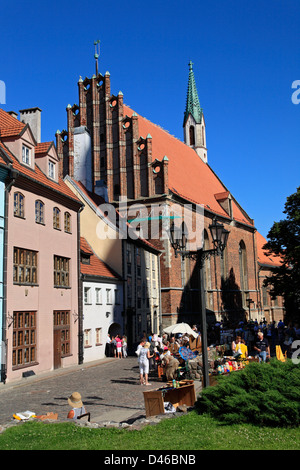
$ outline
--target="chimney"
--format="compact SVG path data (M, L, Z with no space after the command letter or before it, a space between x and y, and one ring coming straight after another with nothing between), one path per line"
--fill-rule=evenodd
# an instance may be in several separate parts
M34 136L37 143L41 143L41 114L42 110L40 108L36 107L35 108L31 108L20 110L20 121L26 124L29 124L32 132Z
M18 113L14 111L8 111L8 115L9 114L13 117L17 119L18 119Z

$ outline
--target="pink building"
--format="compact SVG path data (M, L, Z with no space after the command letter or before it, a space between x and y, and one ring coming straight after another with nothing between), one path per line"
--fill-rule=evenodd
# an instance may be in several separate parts
M20 379L28 374L35 374L79 363L80 343L81 309L78 299L78 255L79 251L78 218L82 204L64 182L58 177L58 159L54 143L38 143L40 122L38 108L20 113L25 122L21 122L11 115L0 109L0 156L13 171L7 186L6 207L6 257L6 304L4 310L5 320L6 368L6 380L11 381ZM28 113L31 121L25 119Z

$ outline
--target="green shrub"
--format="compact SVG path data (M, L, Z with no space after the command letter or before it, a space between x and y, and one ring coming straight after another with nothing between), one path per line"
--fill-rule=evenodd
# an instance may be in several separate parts
M228 376L218 376L218 385L206 388L196 402L196 408L199 413L207 413L227 424L251 423L256 425L294 427L300 425L300 366L295 364L290 360L283 363L275 359L267 363L251 363L241 370L232 373Z

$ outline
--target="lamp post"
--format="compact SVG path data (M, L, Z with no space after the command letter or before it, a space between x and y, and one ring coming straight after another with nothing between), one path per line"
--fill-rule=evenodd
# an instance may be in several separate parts
M189 258L197 261L199 265L201 305L201 321L202 343L203 380L203 386L208 388L209 384L208 350L207 339L206 312L205 290L204 281L204 263L205 259L209 259L211 255L214 256L222 255L227 243L229 232L225 229L223 225L217 222L216 218L214 218L212 224L209 225L209 229L213 240L214 249L205 250L201 248L196 251L189 251L186 249L187 241L187 232L185 224L183 223L181 228L172 224L169 231L170 242L175 252L175 258L179 254L182 259Z

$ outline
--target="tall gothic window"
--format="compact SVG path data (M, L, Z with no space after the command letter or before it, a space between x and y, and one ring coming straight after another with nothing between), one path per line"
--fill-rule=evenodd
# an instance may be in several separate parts
M194 126L190 126L189 131L190 145L193 146L195 145L195 131Z
M245 295L248 290L248 275L247 260L247 256L245 243L242 240L239 245L239 256L240 278L240 286L242 293L243 305L245 305L246 295Z

